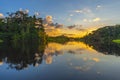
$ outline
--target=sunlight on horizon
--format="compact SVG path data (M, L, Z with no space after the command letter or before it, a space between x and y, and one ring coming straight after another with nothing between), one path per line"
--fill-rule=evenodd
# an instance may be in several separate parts
M97 30L99 28L95 27L87 29L81 29L83 28L79 29L76 29L78 28L74 29L62 28L46 27L45 30L46 34L49 36L50 36L54 37L63 35L69 37L75 38L79 38L83 37L87 35L93 31Z

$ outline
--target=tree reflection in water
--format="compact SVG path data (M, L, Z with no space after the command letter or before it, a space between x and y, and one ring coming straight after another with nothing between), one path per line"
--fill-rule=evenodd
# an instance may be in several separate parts
M42 62L42 58L44 51L45 45L43 44L38 45L37 43L31 43L29 44L19 44L15 45L9 44L1 44L0 47L0 53L1 51L0 57L0 61L1 59L3 63L4 62L8 64L9 64L9 68L15 69L14 68L17 70L21 70L26 68L30 65L37 66ZM41 49L38 49L39 46ZM42 45L42 49L41 47Z
M101 43L97 42L93 43L88 42L85 44L89 44L89 46L93 46L91 47L99 52L102 52L103 54L110 55L120 56L120 44L115 43L111 42L105 43Z
M0 47L0 65L4 64L2 63L6 63L8 64L10 69L22 70L29 67L31 65L35 66L36 67L40 65L38 64L41 64L43 59L45 60L46 64L51 64L53 60L53 56L55 55L56 56L65 54L63 53L78 54L83 54L85 49L86 50L87 50L92 53L97 51L101 52L105 54L120 55L120 45L112 43L110 44L93 44L89 46L85 44L82 42L68 42L64 44L55 43L53 42L54 43L49 43L45 45L45 44L32 43L26 44L18 43L20 44L14 45L9 43L5 44L1 44ZM92 59L97 62L99 61L99 59L95 58ZM86 60L86 59L87 58L83 59ZM79 68L77 67L76 67L77 69ZM93 47L90 47L91 46Z

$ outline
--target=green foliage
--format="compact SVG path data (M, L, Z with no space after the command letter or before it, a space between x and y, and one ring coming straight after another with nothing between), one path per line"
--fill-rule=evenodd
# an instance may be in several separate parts
M4 40L0 40L0 43L4 42L2 41Z
M50 42L55 42L60 43L64 43L71 40L70 39L70 38L67 37L63 35L62 36L52 37L47 37L47 41Z
M3 44L1 42L0 46L0 50L2 53L0 55L0 60L5 59L7 57L6 63L9 63L8 67L14 69L18 70L22 70L31 65L36 66L36 64L41 64L43 59L43 57L42 59L45 48L46 45L44 44L40 44L37 42L30 43L32 42L29 43L29 44L18 42L20 43L15 44L11 43L7 43ZM36 57L38 58L39 56L39 59L36 60L35 58L36 58L35 54L39 55Z
M120 43L120 39L115 39L117 40L113 40L114 43Z
M44 40L45 36L44 28L43 27L42 22L42 18L36 18L35 14L34 16L29 16L27 12L25 11L17 11L13 13L8 13L8 17L4 18L5 19L0 19L0 39L7 41L19 42L20 41L27 42L32 40L36 41L35 40L39 39L39 38ZM38 26L36 29L35 26Z
M116 43L120 43L120 25L117 25L113 26L108 26L101 28L100 28L92 33L91 33L83 38L80 40L82 40L86 43L88 44L86 45L92 46L92 48L98 51L108 55L109 54L110 55L114 55L118 56L119 55L120 57L120 52L119 54L120 50L120 44L116 44Z
M99 30L94 31L83 38L83 40L87 42L88 41L93 42L106 43L112 42L112 40L117 39L119 39L120 37L120 25L117 25L113 26L108 26L101 28L97 29Z

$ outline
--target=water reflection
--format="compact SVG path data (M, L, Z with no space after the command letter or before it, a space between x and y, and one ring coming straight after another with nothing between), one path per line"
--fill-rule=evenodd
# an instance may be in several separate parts
M64 44L55 43L53 42L54 43L49 43L46 47L44 53L44 57L46 64L51 64L53 60L52 57L52 56L56 55L54 56L63 55L66 53L73 54L83 54L87 52L88 53L95 54L97 51L93 49L91 48L93 47L90 47L82 42L68 42ZM95 58L93 60L97 61L99 60Z
M109 52L108 47L109 46L105 46L95 45L90 46L82 42L77 42L71 41L73 42L69 42L62 44L53 42L46 44L31 43L29 44L22 44L22 43L14 45L15 44L0 44L0 79L5 80L98 80L119 80L120 78L118 74L120 73L119 67L120 67L119 62L120 64L120 58L115 56L120 54L119 53L117 50L119 46L113 46L116 47L114 51L112 45L110 46L109 47L111 50L109 51L115 54L110 55L106 55L110 53ZM111 74L114 72L116 74Z
M91 45L92 47L92 48L98 51L104 53L102 54L111 55L120 56L120 44L115 43L111 42L106 43L102 43L96 42L98 43L88 43L90 47Z
M37 67L38 66L45 61L46 64L52 64L53 60L54 60L53 58L54 56L58 56L68 54L73 54L73 56L76 56L76 59L82 59L85 63L85 64L77 66L74 66L74 69L84 71L88 70L96 63L101 62L100 57L104 56L106 54L113 54L119 55L119 49L120 45L112 44L109 45L109 47L104 44L105 45L96 44L98 45L89 46L86 44L82 42L77 42L71 41L73 42L68 42L64 44L63 44L52 42L45 45L46 44L41 44L33 43L25 45L26 44L11 45L13 44L1 44L0 47L0 66L4 64L4 63L8 64L8 69L12 69L21 70L28 68L29 66L33 66ZM73 66L73 63L72 63L70 58L66 57L67 61L68 61L70 66ZM99 53L98 51L102 52L104 53ZM80 55L82 56L79 56Z
M0 47L0 52L1 52L0 56L1 64L6 63L10 66L9 67L8 69L10 68L18 70L22 70L23 69L28 68L29 64L30 65L36 66L42 62L42 58L44 51L45 44L44 46L43 44L41 45L40 46L44 47L39 50L39 48L38 50L39 45L35 44L33 46L32 42L31 44L26 44L28 45L22 44L15 45L9 44L1 44Z

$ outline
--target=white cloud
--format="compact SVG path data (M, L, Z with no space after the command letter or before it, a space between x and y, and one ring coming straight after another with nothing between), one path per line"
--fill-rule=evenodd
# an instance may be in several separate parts
M93 21L93 22L97 22L101 20L99 17L98 18L94 18Z
M53 17L49 15L47 16L46 17L46 21L48 22L52 22L53 20L52 21Z
M101 5L97 5L97 8L101 8Z
M71 17L75 15L71 14L70 14Z
M91 13L92 11L88 8L84 8L80 10L76 10L73 12L80 13Z
M84 8L80 10L76 10L73 12L78 13L79 13L83 14L88 17L94 17L95 15L92 11L92 10L88 8Z
M0 18L3 18L4 16L1 12L0 14Z
M54 18L50 15L46 16L46 17L43 21L44 28L45 27L54 26L53 19Z
M97 5L96 8L97 10L101 8L102 6L101 5Z
M98 16L97 18L89 19L83 19L83 22L97 22L101 20Z
M56 29L61 29L64 25L63 24L55 23L54 24L53 19L57 19L55 18L50 15L46 16L47 17L43 20L43 24L45 28L45 30L47 30L48 33L49 32L51 31L48 31L49 30L53 29L52 30L52 31Z
M23 12L27 14L29 13L29 10L27 9Z
M84 11L80 10L75 10L74 12L78 13L82 13Z
M39 16L41 14L38 12L33 13L37 16Z

